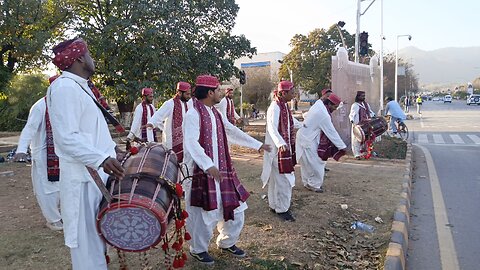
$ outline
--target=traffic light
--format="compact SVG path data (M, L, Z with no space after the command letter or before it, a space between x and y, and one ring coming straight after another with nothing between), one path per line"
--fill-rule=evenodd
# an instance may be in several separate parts
M244 85L246 82L246 74L244 70L240 70L239 74L239 78L240 84Z
M359 38L359 53L361 56L365 56L368 55L368 33L366 32L361 32Z

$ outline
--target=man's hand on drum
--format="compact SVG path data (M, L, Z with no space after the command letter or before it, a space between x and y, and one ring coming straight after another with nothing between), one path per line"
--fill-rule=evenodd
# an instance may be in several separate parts
M262 145L258 150L258 152L261 152L263 150L267 152L271 152L272 148L271 145L266 144L262 144Z
M214 179L220 182L223 180L219 171L215 166L213 166L208 169L207 170L208 173L214 177Z
M13 161L16 162L26 162L27 158L27 154L26 153L22 153L18 152L13 156Z
M121 165L119 161L117 161L117 159L110 157L109 156L102 164L102 165L104 172L115 177L119 179L122 179L124 176L124 169Z
M287 145L283 145L279 147L279 151L281 152L284 152L288 150Z

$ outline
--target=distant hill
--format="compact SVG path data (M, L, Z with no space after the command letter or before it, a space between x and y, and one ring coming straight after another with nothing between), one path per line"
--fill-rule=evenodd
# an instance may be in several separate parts
M443 84L447 85L448 84L472 82L476 78L480 77L480 47L452 47L439 49L431 51L424 51L412 46L399 50L399 57L413 63L415 72L419 74L419 82L421 85L428 84Z

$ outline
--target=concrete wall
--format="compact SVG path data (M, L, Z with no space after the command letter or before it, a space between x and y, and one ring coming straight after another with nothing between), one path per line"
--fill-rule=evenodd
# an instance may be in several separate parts
M354 102L357 91L366 91L366 100L369 104L374 112L378 113L380 106L380 70L378 66L378 61L376 57L372 57L369 65L362 64L353 62L348 60L348 55L345 49L341 47L337 52L337 55L332 57L332 91L342 99L345 105L332 114L332 118L335 126L341 137L348 146L350 146L351 136L351 124L348 117L351 106Z

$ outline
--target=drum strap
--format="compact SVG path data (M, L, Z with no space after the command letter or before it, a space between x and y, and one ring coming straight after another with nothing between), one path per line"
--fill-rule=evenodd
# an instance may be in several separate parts
M112 202L112 198L111 194L110 194L97 171L87 166L86 167L89 173L92 177L95 183L108 203Z

